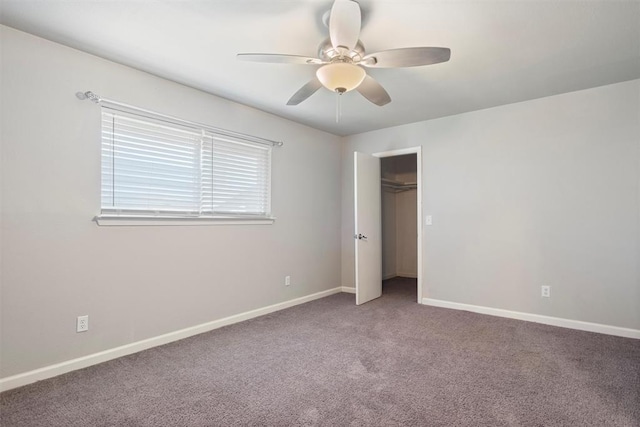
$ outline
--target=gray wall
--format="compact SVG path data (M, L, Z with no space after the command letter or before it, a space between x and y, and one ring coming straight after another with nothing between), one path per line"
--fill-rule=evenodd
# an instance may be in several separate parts
M424 277L423 297L630 328L640 329L640 79L627 82L352 136L345 139L342 159L343 183L342 286L353 286L353 151L372 153L422 145L423 197L423 215L433 215L433 226L425 227L423 255ZM540 285L552 286L551 299L540 298Z
M2 26L1 33L1 219L1 378L12 375L338 286L340 282L340 138ZM285 141L285 146L273 151L273 211L278 220L272 225L160 227L99 227L90 220L100 209L100 108L88 101L80 102L73 94L89 89L105 97L216 126ZM90 315L90 331L78 335L75 331L76 315ZM292 286L284 287L284 275L292 276Z

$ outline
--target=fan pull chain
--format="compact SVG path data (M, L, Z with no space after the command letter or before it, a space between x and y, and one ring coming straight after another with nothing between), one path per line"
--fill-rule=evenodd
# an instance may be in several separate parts
M336 91L336 123L339 123L341 116L341 100L342 92Z

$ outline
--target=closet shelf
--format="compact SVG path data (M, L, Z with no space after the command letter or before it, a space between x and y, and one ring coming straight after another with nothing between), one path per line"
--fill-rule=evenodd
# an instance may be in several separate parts
M385 178L382 178L382 186L383 190L396 193L407 191L414 189L417 189L417 182L405 182L397 181Z

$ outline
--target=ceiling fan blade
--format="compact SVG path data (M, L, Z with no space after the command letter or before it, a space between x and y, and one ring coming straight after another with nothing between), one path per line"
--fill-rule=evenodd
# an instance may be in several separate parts
M391 102L391 98L384 88L374 79L368 75L367 75L361 84L355 89L371 102L379 106L385 105Z
M322 64L327 63L321 59L295 55L275 54L249 53L241 53L236 55L239 60L258 62L269 63L298 64L304 65L307 64Z
M351 51L355 47L358 41L361 27L361 11L358 3L351 0L336 0L333 5L330 14L329 22L330 38L332 44L334 48L343 47Z
M315 77L300 89L291 97L287 103L287 105L297 105L315 93L319 89L322 87L321 82Z
M412 47L410 48L403 48L387 50L366 55L359 64L371 68L385 68L408 67L429 65L449 61L451 53L450 48L432 47Z

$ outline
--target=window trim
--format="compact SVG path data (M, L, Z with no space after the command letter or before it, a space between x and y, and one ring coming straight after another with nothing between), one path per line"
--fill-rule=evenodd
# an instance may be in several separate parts
M273 224L277 218L274 217L239 218L235 217L168 217L132 215L124 215L119 216L113 215L96 215L93 220L100 226L195 226L230 225L266 225Z

